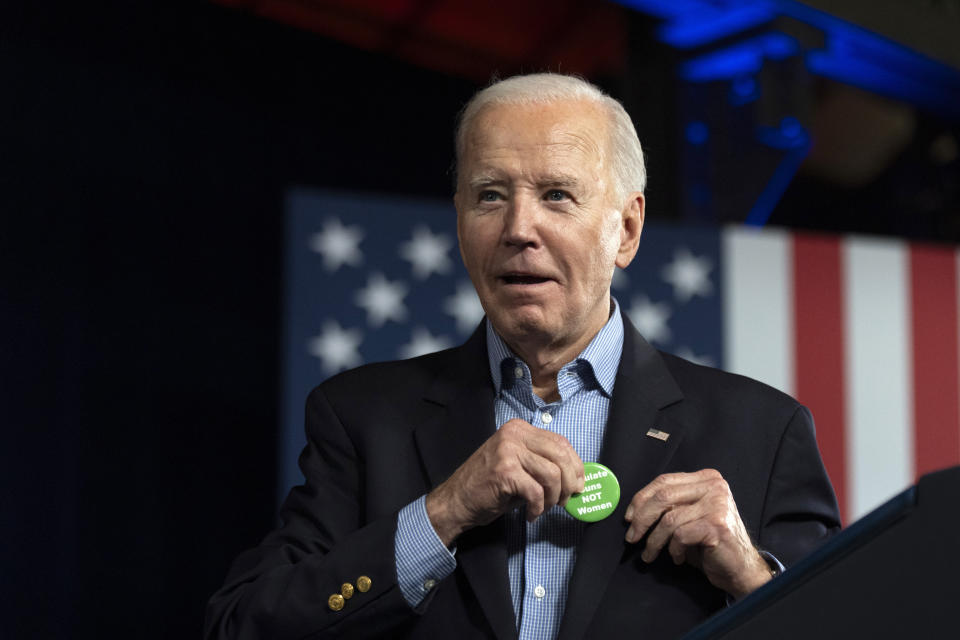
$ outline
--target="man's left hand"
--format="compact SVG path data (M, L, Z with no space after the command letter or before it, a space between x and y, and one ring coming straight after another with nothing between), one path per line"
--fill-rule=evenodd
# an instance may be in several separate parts
M718 470L706 469L693 473L677 473L661 475L634 495L624 517L631 524L625 536L628 543L637 543L649 530L649 535L641 557L646 562L653 562L666 545L675 564L688 563L702 570L711 583L736 598L743 597L772 578L770 569L753 544L740 517L728 485Z

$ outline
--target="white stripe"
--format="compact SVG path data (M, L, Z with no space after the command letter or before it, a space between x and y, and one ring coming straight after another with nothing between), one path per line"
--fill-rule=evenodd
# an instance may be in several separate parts
M848 513L851 521L862 516L913 482L912 362L910 357L909 278L908 249L902 242L851 238L845 243L844 266L844 283L847 294L847 311L845 315L846 356L847 432L846 464L849 490Z
M776 230L760 230L730 227L723 233L724 279L724 321L725 369L749 376L792 394L794 389L792 244L787 232Z

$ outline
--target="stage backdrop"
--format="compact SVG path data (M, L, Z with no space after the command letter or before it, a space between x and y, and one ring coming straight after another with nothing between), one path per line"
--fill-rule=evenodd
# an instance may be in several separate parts
M797 397L813 410L819 444L848 524L928 471L960 463L960 374L958 370L958 256L956 247L919 245L888 239L813 234L741 227L693 228L659 224L652 208L634 264L615 276L613 292L621 307L651 344L685 358L756 378ZM304 402L309 389L335 373L364 363L410 357L462 343L484 315L459 257L452 202L414 200L399 196L295 190L289 194L286 245L285 351L279 485L281 497L303 478L295 462L305 442L303 428Z

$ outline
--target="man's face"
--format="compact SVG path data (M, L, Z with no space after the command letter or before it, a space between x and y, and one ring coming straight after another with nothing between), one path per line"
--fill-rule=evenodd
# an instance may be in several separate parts
M486 313L496 329L514 347L525 344L561 347L585 343L605 324L609 313L609 288L615 264L625 268L635 253L643 215L643 196L637 192L619 201L614 197L608 165L607 125L600 107L586 101L564 101L541 105L492 105L482 110L469 127L459 168L456 203L461 254Z

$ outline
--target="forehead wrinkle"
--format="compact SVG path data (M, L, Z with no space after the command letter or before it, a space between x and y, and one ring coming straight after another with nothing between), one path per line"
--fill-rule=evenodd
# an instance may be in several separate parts
M573 130L564 123L557 123L546 135L546 140L527 141L512 139L505 140L501 136L501 132L496 130L479 131L472 136L467 148L466 158L478 153L483 160L508 158L517 153L531 150L557 157L572 156L592 156L602 163L606 161L606 145L594 135L590 131L580 132Z
M556 147L567 147L584 154L590 155L594 155L602 161L605 157L605 145L599 143L590 132L582 132L565 128L558 127L554 134L560 139L549 144L549 146Z
M479 115L467 133L462 167L467 170L463 175L465 184L473 188L524 181L540 186L545 184L554 186L575 185L591 186L594 182L609 188L609 125L592 104L586 111L551 123L538 134L525 135L526 131L504 137L511 126L502 129L499 125L500 117L508 117L511 105L494 108L487 114ZM535 169L515 164L525 153L542 158L542 164Z
M594 183L604 182L604 157L597 146L588 138L571 134L572 142L559 142L546 145L545 152L549 158L542 170L531 176L531 181L535 184L543 186L572 186L589 187Z
M588 171L592 179L605 182L605 169L607 161L606 146L588 131L583 133L567 128L560 128L557 133L560 140L547 143L544 147L544 151L557 163L572 162ZM574 184L583 184L585 176L561 171L555 174L548 169L544 174L548 176L556 175L561 182L570 182Z

